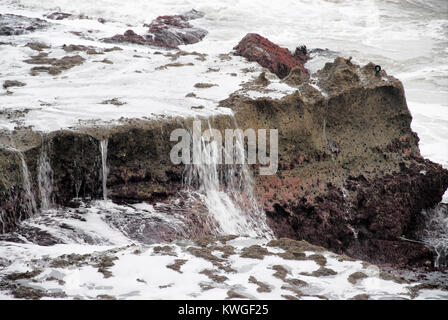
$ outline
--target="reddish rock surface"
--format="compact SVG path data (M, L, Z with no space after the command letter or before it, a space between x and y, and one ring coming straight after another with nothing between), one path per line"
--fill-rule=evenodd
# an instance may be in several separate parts
M297 48L294 55L287 49L279 46L267 39L255 33L248 33L233 50L236 50L235 54L246 58L250 61L256 61L262 66L267 68L281 78L285 78L294 67L299 66L304 73L308 74L308 70L304 67L304 63L309 59L306 48L307 47L303 46Z
M204 15L196 10L192 10L182 15L173 15L159 16L148 25L148 33L144 35L138 35L132 30L128 30L122 35L116 35L110 38L103 39L107 42L125 42L162 47L173 49L177 48L179 45L183 45L196 43L202 40L208 32L204 29L193 27L188 21L199 18Z
M310 194L299 198L288 198L289 194L303 194L302 188L307 185L299 178L282 179L274 176L266 179L265 184L273 185L280 190L274 203L265 203L269 224L277 236L304 239L314 244L320 245L339 253L381 264L390 264L406 267L416 265L422 266L425 261L433 261L434 254L431 249L419 243L405 241L400 237L415 239L415 232L425 227L421 220L421 210L432 206L440 201L440 196L448 185L448 172L439 165L423 159L411 157L414 164L407 166L403 164L400 171L380 178L368 179L362 176L348 178L344 190L330 184L326 185L327 193L314 196ZM423 170L427 170L425 175L418 173Z

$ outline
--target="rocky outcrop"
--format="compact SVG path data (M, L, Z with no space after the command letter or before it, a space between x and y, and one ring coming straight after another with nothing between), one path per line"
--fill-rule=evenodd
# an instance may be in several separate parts
M26 85L25 83L15 80L5 80L3 84L3 88L6 89L7 89L11 87L21 87Z
M423 227L421 211L437 204L448 186L448 172L439 165L422 158L418 148L418 137L410 128L411 119L401 82L383 71L376 73L374 63L360 68L349 59L337 58L315 74L312 84L299 68L290 74L289 81L299 90L280 99L263 98L253 99L235 94L221 102L221 106L233 109L235 116L221 115L208 119L211 127L221 130L234 127L235 119L241 129L279 129L279 170L275 175L260 176L257 165L252 166L257 195L268 216L268 221L276 236L302 239L340 253L378 263L391 263L395 265L422 265L432 260L434 253L422 244L401 240L402 236L412 239ZM21 151L29 172L30 186L38 207L42 201L37 178L43 150L47 153L53 172L53 197L56 203L74 207L73 198L102 198L100 140L108 139L107 164L110 170L107 180L108 196L117 203L146 202L168 204L172 200L177 200L175 209L197 226L197 233L206 234L208 230L197 213L206 208L195 202L185 203L178 194L183 188L183 166L172 164L168 156L174 143L169 140L170 134L174 128L191 128L192 118L145 121L130 121L125 125L103 128L83 128L76 131L56 131L42 138L39 134L30 131L25 134L13 133L15 144ZM0 147L0 229L4 232L13 229L19 220L29 216L29 198L23 183L23 166L18 151ZM172 240L175 235L169 234L165 238L160 234L160 239Z
M244 128L279 128L279 170L276 175L256 177L259 196L268 215L270 224L277 235L306 240L333 250L378 263L391 263L403 265L422 264L434 254L422 244L403 241L400 237L414 238L415 230L424 226L416 222L422 210L437 204L448 186L448 171L440 166L422 158L418 149L418 136L410 129L411 117L406 102L401 82L385 73L376 74L373 63L360 68L348 59L338 58L332 63L328 63L316 76L318 85L314 87L302 82L297 92L279 100L265 98L253 100L237 96L232 97L222 104L234 109L239 125Z
M110 38L102 39L106 42L120 43L125 42L162 47L170 49L178 48L179 45L184 45L196 43L202 40L208 32L203 29L194 27L188 22L191 20L203 17L204 14L193 9L193 10L181 15L173 15L159 16L148 25L148 32L144 35L138 35L132 30L128 30L122 35L116 35Z
M305 45L297 48L293 55L288 49L278 46L267 39L255 33L249 33L244 37L234 49L236 55L242 56L246 58L250 61L256 61L262 66L267 68L281 78L285 78L294 67L298 67L302 72L308 75L308 72L304 66L304 63L309 59Z

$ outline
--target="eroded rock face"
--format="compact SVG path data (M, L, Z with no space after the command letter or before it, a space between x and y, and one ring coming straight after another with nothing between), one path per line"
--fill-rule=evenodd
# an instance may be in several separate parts
M439 165L422 158L418 149L418 137L410 128L411 116L407 107L401 82L383 72L377 75L371 63L361 68L348 59L338 58L333 63L329 63L317 75L317 87L312 87L306 82L299 86L299 91L280 100L265 98L254 100L235 96L222 103L234 109L238 124L244 128L277 128L279 132L279 170L276 175L256 177L259 195L269 218L269 222L276 235L306 240L333 250L378 263L391 263L403 265L422 264L433 256L431 250L420 244L403 241L399 237L404 236L412 239L416 229L424 226L417 221L422 210L437 205L448 185L448 172Z
M103 40L107 42L128 42L132 43L162 47L173 49L178 48L179 45L183 45L196 43L202 40L208 32L203 29L194 27L188 22L191 20L203 17L204 14L195 10L192 10L182 15L173 15L159 16L148 25L148 33L144 35L138 35L132 30L128 30L122 35L117 35Z
M249 33L244 37L234 49L236 55L242 56L246 58L250 61L256 61L262 66L267 68L281 78L285 78L294 67L300 68L303 73L308 74L308 72L304 66L304 64L308 59L306 47L302 46L297 48L294 55L287 49L278 46L267 39L255 33Z
M9 14L0 14L0 36L6 36L19 35L48 27L50 24L44 20L37 18L32 18L19 15Z

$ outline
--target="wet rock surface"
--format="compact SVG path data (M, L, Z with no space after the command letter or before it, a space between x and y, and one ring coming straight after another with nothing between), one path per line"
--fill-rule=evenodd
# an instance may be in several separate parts
M102 39L106 42L119 43L124 42L161 47L172 49L178 48L179 45L186 45L196 43L200 41L209 33L203 29L195 27L188 21L200 18L205 15L201 12L194 10L194 9L182 15L173 15L159 16L148 25L148 32L143 35L138 35L132 30L128 30L122 35L116 35L110 38Z
M416 230L425 226L419 220L423 209L431 208L439 202L448 185L448 172L439 165L421 157L418 148L418 138L410 128L411 116L407 108L401 81L382 73L377 75L371 63L361 68L348 59L338 58L316 74L317 84L302 83L299 87L300 91L279 100L262 98L253 100L237 96L232 97L222 103L235 110L238 123L243 128L279 128L279 170L275 176L256 176L257 190L269 218L270 225L277 236L286 236L297 239L303 239L341 253L379 263L390 263L403 266L420 265L433 260L434 250L420 243L404 241L401 237L416 238Z
M27 84L16 80L6 80L5 82L4 80L3 87L5 89L7 89L11 87L21 87L26 85Z
M256 61L262 66L267 68L281 78L285 78L294 67L298 67L304 74L308 75L308 71L304 66L304 64L308 59L306 47L301 47L297 49L294 55L287 49L279 46L273 43L266 38L254 33L250 33L246 35L234 49L236 55L242 56L246 58L250 61Z

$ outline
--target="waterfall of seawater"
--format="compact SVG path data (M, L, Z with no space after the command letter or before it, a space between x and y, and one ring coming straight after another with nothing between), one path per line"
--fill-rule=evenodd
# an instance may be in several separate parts
M22 166L23 188L25 191L25 196L27 207L28 214L31 216L37 213L37 208L35 199L34 195L31 190L31 186L28 168L22 152L18 151L17 150L19 157L20 157Z
M46 210L50 209L53 205L53 173L47 153L46 147L47 147L45 143L42 144L42 149L38 163L38 169L37 178L41 199L41 209Z
M200 164L191 164L186 166L185 183L188 190L193 190L192 194L198 196L204 203L208 210L211 226L216 234L228 234L258 236L272 238L273 234L266 222L265 213L258 203L254 195L254 184L245 160L240 164L220 164L219 160L224 148L215 141L210 142L202 136L198 137L192 136L192 140L196 139L196 143L193 143L193 155L200 159ZM244 144L243 137L237 136L234 146L235 156L244 157Z
M108 171L107 162L107 158L108 140L106 139L100 141L100 148L102 163L102 173L101 175L102 179L103 199L107 201L107 181Z

